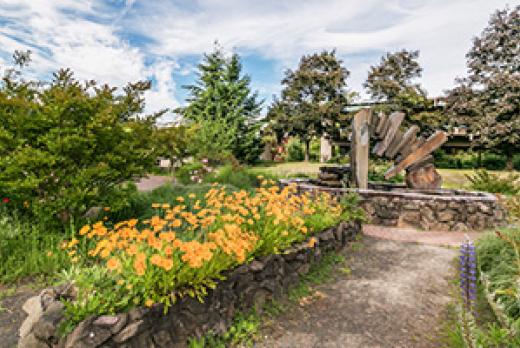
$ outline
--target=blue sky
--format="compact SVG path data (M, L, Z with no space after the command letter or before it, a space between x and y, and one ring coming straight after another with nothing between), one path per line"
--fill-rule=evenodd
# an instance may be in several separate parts
M279 93L282 74L288 68L295 68L301 55L334 48L351 74L347 82L350 88L359 92L366 97L362 87L369 67L378 63L382 54L403 48L420 50L420 62L424 69L420 82L432 96L441 95L442 91L452 86L455 78L465 74L465 54L471 45L471 39L484 28L490 15L495 9L505 7L509 1L489 0L263 0L104 0L0 0L0 70L7 65L14 50L30 49L33 53L33 62L28 73L44 79L59 67L71 67L79 79L94 79L120 87L127 82L148 78L154 82L153 89L146 95L147 111L183 105L187 94L180 86L194 82L196 66L204 53L212 49L214 40L218 40L227 52L237 52L242 56L244 71L252 77L252 85L269 104L273 95Z

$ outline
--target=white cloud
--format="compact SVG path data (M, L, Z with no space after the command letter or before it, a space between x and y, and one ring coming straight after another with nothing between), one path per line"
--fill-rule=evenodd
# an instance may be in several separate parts
M508 1L498 0L279 0L250 1L232 0L168 1L164 0L144 1L129 0L114 2L95 0L82 1L64 0L0 0L0 53L11 53L15 49L31 48L34 52L34 70L44 74L63 66L72 68L80 78L94 79L120 86L126 82L151 77L156 83L147 100L149 111L178 105L175 95L175 75L190 75L193 71L193 64L187 63L179 67L174 61L211 50L216 38L226 48L249 54L256 54L276 61L278 71L295 67L300 56L319 50L335 48L351 73L349 85L360 92L369 66L377 63L384 52L404 48L421 50L420 61L424 69L422 84L434 96L451 86L455 77L465 73L465 55L471 44L471 38L479 34L495 9L505 7ZM263 93L269 95L280 90L267 82L262 82L259 86ZM140 40L127 42L125 38L139 37ZM271 77L277 83L282 75ZM256 75L249 71L254 83Z
M26 0L9 1L0 0L0 19L8 21L0 30L0 51L4 51L4 55L10 54L15 50L30 49L33 53L32 69L45 76L59 68L72 68L76 77L82 80L92 79L122 88L127 82L150 78L158 82L148 94L147 111L155 111L178 104L174 94L171 63L166 64L164 59L152 59L152 62L147 64L147 55L140 47L133 47L118 36L118 27L114 22L121 17L121 13L102 12L107 9L91 1L79 1L60 0L56 1ZM122 14L129 12L133 2L128 0Z
M374 50L386 51L404 48L420 50L424 72L423 85L434 95L451 86L455 77L465 72L465 55L471 43L471 38L481 32L493 10L506 6L507 0L456 0L395 1L372 0L288 1L226 1L204 0L196 2L195 9L187 9L167 1L154 1L145 6L146 20L137 21L134 30L142 34L153 33L154 44L148 48L156 54L178 55L195 54L210 50L214 39L218 39L225 47L235 47L238 51L243 50L253 51L266 57L282 61L285 67L294 67L301 55L317 50L337 48L338 54L346 59L348 68L352 71L351 82L356 89L360 90L369 65L378 63L379 57L370 56L372 60L348 65L349 57L353 55L372 54Z

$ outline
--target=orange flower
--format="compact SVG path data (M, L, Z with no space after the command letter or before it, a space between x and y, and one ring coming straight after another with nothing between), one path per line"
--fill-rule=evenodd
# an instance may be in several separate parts
M176 201L180 202L184 202L185 201L184 197L180 196L176 198Z
M90 226L88 225L86 225L82 227L79 232L80 235L84 235L88 233L90 230Z
M121 266L120 262L117 258L113 257L108 260L107 265L108 270L113 271L118 270Z
M191 193L187 196L191 199L197 198L195 197L197 196L193 193Z
M172 260L167 258L163 258L161 262L160 266L167 271L170 271L173 267L173 262Z
M145 302L145 306L147 307L151 307L154 303L154 301L150 299L147 299Z
M109 212L110 211L110 207L105 207L102 209L106 212Z
M136 259L134 262L133 267L134 265L134 269L137 275L141 276L145 274L146 267L146 263L143 261Z
M313 248L316 244L317 243L317 239L315 237L311 237L313 238L310 238L308 244L307 244L309 248Z

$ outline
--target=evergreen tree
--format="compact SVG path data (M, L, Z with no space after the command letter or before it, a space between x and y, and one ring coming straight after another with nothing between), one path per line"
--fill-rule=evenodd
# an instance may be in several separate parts
M302 57L296 70L287 70L282 81L283 88L280 100L275 99L268 113L271 126L277 134L282 130L286 134L299 137L305 145L305 160L309 161L310 143L313 138L321 136L325 134L331 137L336 136L340 127L339 123L346 115L346 108L348 100L348 93L346 87L346 80L350 72L342 66L342 61L337 59L335 51L323 52Z
M221 48L217 46L212 53L204 55L203 61L198 67L198 80L194 85L184 86L189 92L188 106L178 110L185 118L198 124L199 128L196 140L199 146L199 156L207 156L216 160L221 160L227 155L232 155L240 161L250 163L257 160L261 152L261 145L259 129L260 123L258 118L262 102L258 100L258 94L251 91L249 76L243 75L239 56L235 54L227 60Z
M456 117L455 123L469 126L473 133L479 135L478 144L482 147L504 153L508 158L508 167L512 168L512 156L520 151L520 6L516 6L513 10L506 9L497 11L492 15L488 24L479 37L474 38L472 47L467 55L467 62L469 73L467 77L457 80L457 86L448 94L447 101L448 111Z

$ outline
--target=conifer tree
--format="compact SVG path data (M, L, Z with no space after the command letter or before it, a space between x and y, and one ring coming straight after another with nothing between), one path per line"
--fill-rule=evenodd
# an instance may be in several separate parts
M198 79L194 85L183 86L189 91L188 106L178 110L185 118L198 124L199 128L196 140L199 144L199 156L208 156L215 160L220 160L227 155L232 155L240 161L250 163L257 160L261 151L261 144L259 130L259 114L262 102L258 100L258 94L251 91L250 84L250 77L242 74L242 67L239 55L233 54L228 60L220 47L216 45L214 52L204 55L203 62L199 64Z

